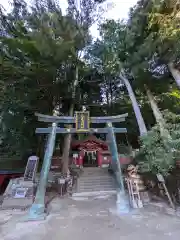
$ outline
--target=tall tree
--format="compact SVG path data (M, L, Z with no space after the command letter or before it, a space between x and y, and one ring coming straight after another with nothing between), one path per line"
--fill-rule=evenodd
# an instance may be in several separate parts
M151 69L152 72L163 75L170 71L170 72L179 88L179 70L178 70L180 42L179 41L179 34L180 34L178 26L179 22L179 1L163 0L152 0L148 1L146 0L142 0L137 3L134 8L131 9L130 16L128 23L128 28L129 38L131 38L131 58L129 61L133 67L133 69L137 71L139 68L144 69Z
M77 23L79 27L78 31L82 38L84 43L84 46L80 49L74 49L74 53L77 59L82 57L82 52L89 42L90 38L89 37L89 30L92 25L94 20L99 14L97 14L97 9L99 5L100 4L104 2L105 1L95 0L86 1L84 0L77 1L75 0L68 0L68 15L72 17ZM77 87L80 81L79 70L78 62L76 62L75 65L74 81L72 87L72 100L68 113L69 116L73 116L74 112L74 105ZM66 173L68 169L69 157L70 146L72 134L66 134L64 141L63 158L63 172Z
M80 27L76 21L69 16L63 16L58 5L51 1L36 1L29 13L24 3L15 1L11 12L7 14L2 11L1 16L2 27L3 33L1 37L1 63L1 77L4 87L3 86L4 93L1 98L2 114L2 121L5 123L7 131L12 126L14 130L20 131L19 135L24 135L24 130L14 126L15 121L21 112L21 120L26 126L29 122L30 116L32 116L32 122L35 123L33 115L34 111L40 111L50 115L58 105L63 114L69 110L65 108L72 99L74 73L76 68L76 63L82 67L84 66L84 63L80 64L80 60L76 57L75 50L84 48L84 40L79 32ZM15 135L12 131L12 137L14 140ZM33 125L32 133L36 125ZM66 101L64 101L64 96L66 96ZM6 121L8 116L10 121ZM8 136L8 142L11 138Z
M125 23L117 23L113 21L108 21L101 26L100 30L102 41L98 40L94 45L91 51L91 55L97 56L96 57L97 60L99 58L99 64L102 66L98 66L99 69L103 69L103 72L106 76L107 72L115 75L117 79L116 84L123 84L125 85L132 103L133 109L135 114L141 136L147 133L147 129L143 118L141 112L139 105L137 101L133 90L126 74L127 71L126 66L126 56L128 53L125 45L126 27ZM94 59L95 65L98 64L98 61Z

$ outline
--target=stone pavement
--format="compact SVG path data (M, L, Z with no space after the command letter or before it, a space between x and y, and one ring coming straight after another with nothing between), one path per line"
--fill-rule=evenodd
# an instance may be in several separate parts
M60 199L56 198L51 202L49 210L50 214L44 222L20 222L24 213L19 211L0 211L0 240L7 240L66 240L93 240L118 240L116 239L125 240L139 240L143 239L148 240L165 240L169 239L174 240L178 240L180 235L180 218L165 215L165 214L154 211L150 208L141 209L140 211L134 211L120 217L112 213L115 205L115 199L106 197L108 198L92 200L75 201L70 199Z

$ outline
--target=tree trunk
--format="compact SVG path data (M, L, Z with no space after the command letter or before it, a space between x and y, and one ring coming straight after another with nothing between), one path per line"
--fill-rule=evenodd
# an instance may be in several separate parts
M113 104L113 91L112 86L112 82L110 79L109 83L110 97L110 115L112 115L112 114L113 108L112 110Z
M71 142L72 136L71 134L66 134L64 140L64 145L62 159L63 163L62 168L63 173L65 173L66 174L68 170L69 160L69 155ZM72 101L69 111L69 116L73 116L74 110L74 102L76 90L76 88L78 84L78 67L76 67L75 78L74 85L73 83L72 97ZM71 127L70 125L69 127Z
M132 103L133 109L135 114L139 129L140 135L141 136L146 135L147 133L147 129L143 118L141 113L140 108L137 101L134 93L130 83L128 79L121 74L120 77L123 81L126 87L130 98Z
M171 61L168 65L169 70L171 73L178 87L180 88L180 73L174 66L172 62Z
M66 134L64 138L64 143L63 152L62 159L63 163L62 168L63 173L65 173L66 174L68 170L69 160L69 155L71 142L72 136L71 134ZM69 114L69 116L73 116L74 108L74 104L72 103L70 107Z
M157 124L159 124L160 131L161 137L171 138L170 137L170 135L168 131L165 126L165 121L162 114L159 109L153 95L146 85L145 86L145 87L148 99L150 103L154 116L156 120Z

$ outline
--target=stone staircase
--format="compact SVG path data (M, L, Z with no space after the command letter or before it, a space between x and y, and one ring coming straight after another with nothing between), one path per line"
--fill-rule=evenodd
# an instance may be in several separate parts
M89 197L94 196L111 195L116 194L116 185L115 180L112 175L108 173L108 169L107 168L89 167L88 168L84 168L82 173L78 179L77 182L76 189L72 196L73 197Z

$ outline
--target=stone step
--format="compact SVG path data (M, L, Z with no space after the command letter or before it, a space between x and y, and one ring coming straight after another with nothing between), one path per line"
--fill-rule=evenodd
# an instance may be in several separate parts
M95 176L91 175L89 176L82 176L78 179L89 179L87 178L92 179L101 179L99 178L104 179L112 179L113 177L112 176L104 175L93 175Z
M89 186L104 185L111 185L111 186L115 185L115 182L113 181L97 181L95 182L79 182L78 185L81 186Z
M101 175L99 174L100 175L96 174L85 175L83 173L83 175L79 177L84 178L91 177L89 178L102 177L110 177L110 176L106 174L102 174Z
M104 185L102 184L109 185L113 185L116 183L113 181L102 181L98 180L100 181L93 181L95 182L91 181L82 181L77 184L79 185Z
M78 194L81 196L91 196L91 194L100 194L100 195L105 193L112 194L116 193L116 186L114 178L109 174L107 169L95 168L84 168L82 173L77 182L77 186L76 193L73 193L73 196L77 196L75 195Z
M87 171L89 172L85 171L84 171L80 174L83 175L109 175L109 174L108 170L104 171L105 170L101 171L94 171L96 172L92 171Z
M92 185L90 186L103 185L112 185L112 186L116 184L115 181L110 180L112 181L102 181L98 180L100 181L93 181L95 182L91 181L80 181L78 184L79 186L83 186L81 185L85 186L89 186Z
M109 173L107 170L106 172L102 171L97 171L99 172L82 172L81 175L109 175Z
M93 184L87 183L79 183L78 186L81 187L86 187L93 186L91 187L100 186L112 186L112 187L116 185L116 184L112 182L112 183L107 182L103 183L99 182L97 182Z
M116 193L116 190L109 190L107 191L95 191L83 192L79 192L73 193L72 198L75 197L83 197L98 196L113 195L117 194Z
M104 182L113 182L114 179L102 177L95 177L93 178L83 178L79 179L79 182L93 182L91 183L97 182L101 182L99 181Z
M80 176L84 176L82 177L87 176L107 176L108 174L107 172L106 174L100 173L96 174L94 173L90 173L86 174L88 173L84 173Z
M85 179L83 180L90 179L101 179L99 178L104 179L109 179L112 177L104 175L99 176L101 175L93 175L95 176L91 175L89 176L85 175L87 176L81 176L80 179Z
M84 170L82 171L91 171L89 170L93 171L104 170L103 168L99 167L86 167L82 169Z
M96 190L101 190L102 188L102 190L106 189L111 190L112 189L116 189L116 186L112 184L106 185L108 184L102 184L96 185L98 184L94 185L79 185L78 187L78 191L83 190L83 191L91 189L91 190L98 189Z
M112 178L106 177L85 177L87 178L81 177L83 178L79 178L79 181L84 182L95 182L102 181L100 182L107 181L111 182L115 179Z
M82 173L82 176L86 176L87 174L87 176L91 175L95 176L93 175L99 176L97 175L101 176L104 175L102 176L109 175L107 171L107 173L100 172L94 173L88 172L90 173Z
M115 189L116 186L112 185L81 185L77 187L80 189L87 189L92 188L90 189L98 188L98 189L102 187L103 188L111 188Z
M94 187L84 188L82 187L77 190L77 192L83 192L98 191L113 190L117 189L114 187L102 186L104 187L101 186L99 187Z
M92 168L88 169L90 168L85 168L82 172L82 174L91 174L89 173L94 174L100 173L104 174L108 173L108 169L106 168L101 169L103 168Z
M95 181L80 181L79 180L78 185L104 185L102 184L109 185L114 185L115 183L115 181L109 180L104 181L106 180L102 181L103 180L97 180Z

